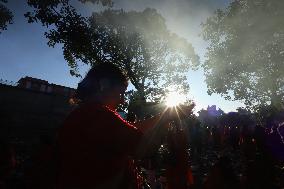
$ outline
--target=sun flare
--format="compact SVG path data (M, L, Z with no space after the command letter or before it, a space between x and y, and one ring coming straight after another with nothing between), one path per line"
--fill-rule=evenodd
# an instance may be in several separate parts
M185 95L183 95L177 92L173 91L169 93L168 94L166 98L166 104L168 107L172 107L177 106L180 104L184 103L186 99Z

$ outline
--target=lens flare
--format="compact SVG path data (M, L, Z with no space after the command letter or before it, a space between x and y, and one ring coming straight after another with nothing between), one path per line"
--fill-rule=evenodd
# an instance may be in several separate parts
M169 92L166 98L166 105L169 107L174 107L179 105L180 104L184 103L186 100L186 99L185 95L183 95L177 92L173 91L171 92Z

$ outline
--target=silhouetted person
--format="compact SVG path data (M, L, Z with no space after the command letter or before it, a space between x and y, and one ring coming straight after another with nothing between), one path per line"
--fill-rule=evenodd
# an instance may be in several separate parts
M120 189L137 188L141 187L137 178L135 166L131 157L135 155L144 132L151 128L161 120L161 114L142 122L132 123L136 125L134 126L122 119L115 110L118 105L124 101L124 94L127 88L127 78L120 69L111 64L105 63L101 63L90 69L85 78L79 83L77 91L77 96L78 107L72 112L69 115L65 121L58 135L59 158L58 181L57 188L60 189L115 189Z
M189 188L189 186L193 185L193 178L191 169L189 163L188 145L188 141L185 134L183 130L174 128L170 130L169 131L167 139L168 148L170 153L169 158L167 165L166 171L167 181L167 189L185 189Z

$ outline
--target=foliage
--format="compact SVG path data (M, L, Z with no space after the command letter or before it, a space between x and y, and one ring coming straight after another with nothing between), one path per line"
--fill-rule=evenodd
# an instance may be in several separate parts
M226 114L223 114L219 119L219 123L222 125L229 127L237 127L246 128L246 129L251 127L251 126L255 125L255 115L254 115L249 112L243 113L245 112L230 112Z
M49 40L48 44L53 47L57 44L63 44L63 54L71 69L70 73L79 77L78 60L91 66L99 63L110 62L117 65L127 72L128 77L140 96L146 100L155 101L159 101L165 92L164 88L173 84L177 85L185 91L187 91L189 87L186 81L186 74L190 67L197 68L199 62L199 58L194 52L193 47L184 39L168 31L165 22L164 18L153 9L146 9L142 12L117 10L108 9L99 13L93 13L91 17L83 17L67 0L55 1L43 6L39 6L42 1L37 0L29 1L29 5L34 8L34 12L28 12L26 15L30 22L40 21L45 26L52 26L51 30L45 34Z
M219 118L224 115L224 111L219 108L217 111L216 106L217 105L211 105L213 106L208 106L206 110L202 109L203 110L198 111L198 118L202 125L203 126L215 126L219 124Z
M284 82L284 14L283 10L284 6L284 1L274 0L235 0L224 10L217 10L214 15L208 18L206 22L202 24L203 29L202 34L203 38L210 43L206 56L206 60L203 65L205 72L208 89L208 94L217 93L221 94L228 99L243 100L248 108L252 108L262 104L271 104L279 107L283 106Z
M13 19L13 15L11 11L3 4L8 2L6 1L8 0L0 0L0 33L1 35L1 31L6 30L7 28L7 24L11 24Z
M253 124L254 126L258 118L256 114L254 114L247 110L243 108L239 107L237 112L231 112L225 113L220 109L217 110L215 105L211 106L208 106L207 110L201 109L198 113L198 118L202 125L202 126L211 127L220 127L246 128L250 128Z
M282 110L275 107L276 106L267 105L263 105L258 107L256 112L255 113L254 117L255 117L257 123L262 126L269 124L268 122L271 122L276 116L278 114L282 111L284 110L282 108Z

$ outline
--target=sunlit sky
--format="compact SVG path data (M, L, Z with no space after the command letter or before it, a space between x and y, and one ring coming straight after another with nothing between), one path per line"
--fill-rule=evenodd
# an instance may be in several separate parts
M14 14L14 23L8 26L8 30L0 34L0 78L2 79L16 82L22 77L29 76L49 81L49 83L53 83L65 86L76 88L77 84L81 79L73 77L69 74L69 69L66 62L63 57L60 44L53 48L47 46L47 39L43 36L46 29L39 24L28 24L26 18L22 15L29 9L24 1L20 0L9 0L8 6ZM204 57L207 45L199 36L201 29L200 24L218 8L224 8L229 4L230 0L114 0L114 8L129 10L143 10L148 7L157 9L160 14L165 18L169 30L187 39L193 46L196 52L200 57L201 61L204 61ZM198 71L190 71L188 74L188 80L190 84L190 97L195 101L196 105L195 112L210 105L216 105L226 112L233 111L238 107L243 106L240 102L226 100L219 95L215 94L211 96L207 95L207 90L202 69ZM84 5L80 5L80 10L87 15L91 12L100 10L102 8L89 4ZM88 68L82 65L79 70L84 74Z

